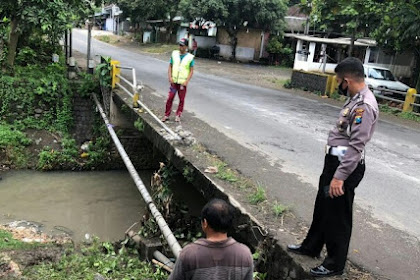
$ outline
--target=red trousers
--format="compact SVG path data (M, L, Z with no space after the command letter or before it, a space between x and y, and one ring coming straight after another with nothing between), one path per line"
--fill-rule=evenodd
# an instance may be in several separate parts
M177 116L181 116L182 112L183 112L184 102L186 94L187 89L186 86L183 86L179 84L171 84L166 104L166 107L165 116L170 116L172 108L173 101L177 92L178 92L179 100L179 105L177 110L176 113Z

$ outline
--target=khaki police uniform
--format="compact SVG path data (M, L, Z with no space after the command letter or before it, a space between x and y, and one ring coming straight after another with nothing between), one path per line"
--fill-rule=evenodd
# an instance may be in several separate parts
M365 146L373 135L379 114L378 104L374 95L367 86L353 97L348 99L341 111L335 127L329 132L324 167L319 183L319 189L316 198L312 223L306 238L302 244L302 249L315 256L320 253L324 244L326 244L328 254L322 265L329 270L339 271L344 269L352 230L352 211L355 189L363 178L365 170ZM333 198L327 197L328 187L333 178L344 180L344 195Z

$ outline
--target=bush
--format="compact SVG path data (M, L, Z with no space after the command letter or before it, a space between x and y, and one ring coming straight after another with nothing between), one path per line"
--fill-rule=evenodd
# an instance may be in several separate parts
M14 127L10 125L0 123L0 159L4 160L4 163L13 164L17 167L24 167L27 161L27 157L24 151L24 147L29 145L32 142L27 138L25 134L18 130Z
M62 170L71 169L76 167L77 163L75 159L78 155L78 150L74 139L64 138L61 143L62 149L61 151L55 150L48 147L44 147L43 151L39 152L39 158L37 168L44 171L57 170Z
M69 248L59 261L55 263L49 262L45 262L28 267L24 272L25 279L97 279L98 275L104 275L106 279L139 279L162 280L168 278L168 274L159 268L154 267L148 263L140 261L137 253L131 249L123 247L119 250L115 252L113 244L107 242L101 243L96 237L91 246L82 245L80 252Z
M290 45L288 44L284 45L284 44L279 36L274 36L270 38L269 42L266 47L266 51L270 54L271 60L271 64L279 65L287 67L293 67L294 57L294 52Z
M0 76L0 120L17 123L23 125L20 129L28 128L45 129L63 134L67 134L72 126L72 94L66 76L66 70L63 62L46 65L45 66L35 65L31 65L24 67L20 66L16 66L14 76L6 75ZM35 121L34 117L38 117Z
M284 88L290 89L293 88L293 85L290 79L289 79L284 83L283 87L284 85Z

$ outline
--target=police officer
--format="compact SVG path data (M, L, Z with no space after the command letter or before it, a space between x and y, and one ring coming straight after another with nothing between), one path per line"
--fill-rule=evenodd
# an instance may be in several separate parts
M355 189L363 178L365 170L365 146L372 136L377 122L379 112L377 102L374 95L368 88L364 81L364 69L360 60L350 57L342 61L335 69L340 92L349 96L341 111L335 127L329 133L323 171L319 183L319 187L315 203L312 223L308 233L302 244L298 245L289 245L288 250L292 252L313 257L318 257L325 243L328 253L322 264L310 270L312 276L323 277L342 274L345 266L352 229L352 217Z

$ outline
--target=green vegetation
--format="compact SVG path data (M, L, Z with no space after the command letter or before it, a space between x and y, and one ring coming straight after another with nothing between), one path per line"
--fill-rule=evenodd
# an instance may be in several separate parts
M401 112L399 115L401 118L414 121L419 122L420 122L420 115L417 115L411 112Z
M30 249L41 246L45 246L45 245L38 243L33 243L23 242L19 240L14 239L12 234L6 230L0 229L0 251L7 250L21 250Z
M219 26L223 26L229 36L230 41L232 48L232 59L236 59L236 49L238 41L238 31L246 29L240 27L253 28L261 28L268 31L276 31L281 33L283 31L284 19L287 9L287 1L275 0L256 1L250 0L243 0L239 2L235 0L215 0L211 1L203 0L182 0L180 6L182 13L186 19L193 20L202 18L214 22Z
M217 172L216 177L225 181L232 182L237 182L239 179L237 174L231 169L227 167L227 164L220 161L216 165L218 169L218 174Z
M38 65L16 66L13 75L2 75L0 78L0 122L7 123L13 123L23 129L27 128L44 129L54 132L58 132L62 134L67 134L72 126L72 107L71 103L72 95L66 75L65 64L61 61L60 63L49 64L44 66Z
M342 95L341 95L336 91L335 91L330 95L330 99L331 98L335 100L341 100L343 98Z
M134 123L134 127L140 131L141 132L145 131L144 130L144 123L142 119L140 118L138 118Z
M27 268L24 272L25 279L55 279L59 280L94 279L95 275L99 274L103 276L107 279L141 279L160 280L167 279L168 274L160 269L154 267L148 263L140 261L136 251L123 247L116 252L114 248L113 244L107 242L103 243L96 238L91 246L83 246L80 253L70 248L57 263L44 263Z
M149 53L160 54L165 53L169 53L178 48L177 45L167 44L147 44L141 47L142 50Z
M256 280L265 280L267 277L267 273L255 272L253 274L253 279Z
M101 41L106 43L110 43L111 41L111 37L108 35L101 35L99 36L95 36L95 38Z
M5 25L5 28L0 28L0 34L6 37L0 36L0 54L6 57L3 61L6 65L3 69L7 68L12 69L18 60L15 55L29 46L32 50L36 50L31 44L31 39L40 39L55 49L55 53L60 50L59 41L63 36L65 31L71 28L74 24L83 20L85 16L93 12L92 1L87 2L82 0L52 0L26 1L3 0L0 9L0 20L1 25ZM30 58L34 53L30 49L26 49L26 53ZM48 55L51 59L52 52ZM101 1L96 1L98 5Z
M291 89L293 86L290 79L288 80L286 80L283 85L284 88Z
M111 62L111 57L102 57L103 62L96 67L96 74L99 78L100 85L105 88L111 88L112 77L111 76L112 69Z
M276 217L279 217L285 213L288 209L288 207L283 205L276 202L275 204L274 202L273 209L272 207L273 211L273 212Z
M413 121L420 122L420 115L416 114L412 112L403 112L399 109L394 107L392 107L386 104L379 104L380 112L397 116L404 119Z
M266 197L266 193L264 188L260 185L258 185L254 193L252 193L249 197L249 202L252 204L256 205L260 203L265 201L267 199Z
M186 180L186 181L190 183L194 181L194 172L193 168L189 166L185 166L183 170L183 175Z
M393 114L394 115L398 115L401 111L400 109L393 107L390 106L386 104L379 104L379 106L380 112Z
M284 67L293 67L294 57L294 51L289 44L284 45L283 41L282 43L282 38L278 36L271 36L266 48L266 51L270 54L271 58L270 64L279 65L280 65Z
M30 145L30 140L21 131L17 130L12 126L7 124L0 124L0 157L7 163L16 165L16 167L24 167L27 162L27 155L25 154L24 147Z
M75 82L70 84L71 87L73 92L77 92L79 96L87 98L90 97L91 93L95 93L99 92L99 79L98 75L93 75L82 72L80 73L79 74L79 78L80 82Z

